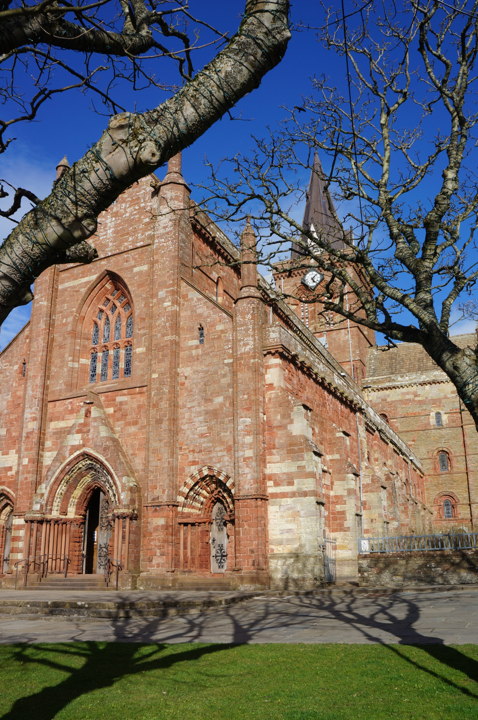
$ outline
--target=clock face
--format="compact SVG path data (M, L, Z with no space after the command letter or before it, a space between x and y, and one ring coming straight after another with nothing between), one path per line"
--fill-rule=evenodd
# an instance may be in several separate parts
M319 285L322 280L324 276L320 272L316 270L310 270L302 277L302 283L312 290L314 290Z

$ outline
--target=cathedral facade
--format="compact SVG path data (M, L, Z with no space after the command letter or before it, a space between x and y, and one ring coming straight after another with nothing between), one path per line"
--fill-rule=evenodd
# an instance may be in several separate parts
M239 249L192 203L179 156L172 159L162 183L149 177L127 190L101 217L94 243L99 257L88 266L71 264L49 268L36 281L31 319L1 354L0 489L0 583L11 587L16 568L35 567L35 558L46 558L51 572L61 572L67 563L69 576L103 573L108 560L120 566L120 586L144 588L315 588L324 581L324 540L336 540L338 577L356 576L358 537L430 531L444 506L431 466L414 434L398 421L399 399L386 415L392 395L376 373L374 337L368 331L339 325L323 329L298 305L283 303L257 270L253 229L246 225ZM430 409L429 418L441 412L445 428L457 423L443 404ZM302 282L291 272L277 274L287 282ZM452 461L453 435L442 442ZM459 500L453 500L455 516L463 511ZM427 484L435 483L431 496Z

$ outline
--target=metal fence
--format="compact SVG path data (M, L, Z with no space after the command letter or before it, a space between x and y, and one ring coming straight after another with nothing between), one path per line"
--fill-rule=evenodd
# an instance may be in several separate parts
M460 533L452 533L429 535L417 535L399 536L361 537L358 540L358 554L380 553L413 552L443 550L455 550L478 549L478 533L458 532Z

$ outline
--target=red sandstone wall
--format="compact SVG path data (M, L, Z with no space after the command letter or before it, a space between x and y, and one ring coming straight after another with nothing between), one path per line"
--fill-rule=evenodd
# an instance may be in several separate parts
M427 479L425 487L427 505L434 509L434 525L437 530L445 530L455 526L470 526L470 498L475 516L477 512L478 440L475 426L466 410L461 413L457 395L451 383L434 383L412 384L408 386L375 388L370 393L370 399L377 411L387 414L390 425L422 460ZM438 461L439 450L448 451L451 465L449 472L440 472ZM447 520L443 516L443 499L446 495L452 498L454 505L454 518ZM442 412L443 428L436 427L435 416L436 411Z
M0 386L0 484L16 494L16 475L23 414L25 386L28 370L28 359L30 326L28 324L5 349L0 356L0 371L2 379ZM23 377L23 360L26 360L25 377Z
M183 281L181 305L180 382L179 407L179 467L178 490L190 475L204 465L212 465L232 476L234 472L233 467L233 368L232 345L232 316ZM204 344L199 343L199 325L204 328Z

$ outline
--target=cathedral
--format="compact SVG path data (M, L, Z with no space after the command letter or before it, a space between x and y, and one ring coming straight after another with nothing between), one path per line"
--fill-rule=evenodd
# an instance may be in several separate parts
M351 578L357 575L358 540L367 536L428 533L454 527L474 527L477 431L446 377L417 346L377 347L373 332L338 318L323 318L318 305L300 301L302 291L320 291L321 275L313 268L294 268L294 257L276 267L275 283L296 299L284 303L257 270L254 229L246 223L239 248L192 202L179 155L170 160L164 180L148 177L125 191L101 217L93 243L99 255L90 265L58 265L47 270L36 280L31 319L0 354L0 587L12 587L18 568L28 581L45 562L49 572L80 578L118 569L120 588L161 589L314 589L327 580L324 546L335 542L338 578ZM319 174L312 174L304 220L323 228L331 224ZM473 335L460 337L461 343L475 344Z

